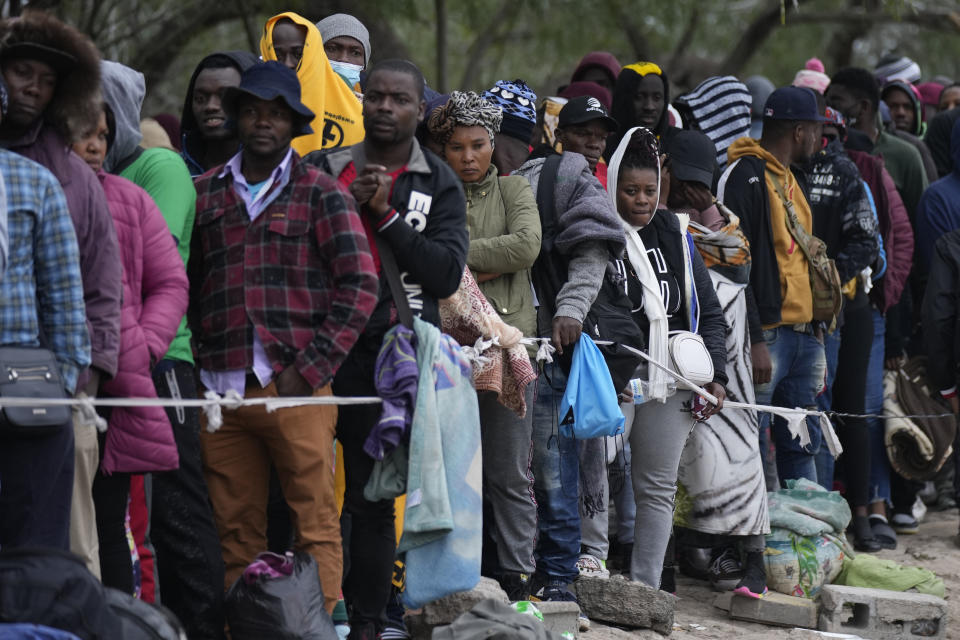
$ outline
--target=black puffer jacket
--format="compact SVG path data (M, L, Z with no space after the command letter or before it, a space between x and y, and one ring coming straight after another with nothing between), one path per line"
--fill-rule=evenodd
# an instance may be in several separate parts
M922 306L924 348L928 357L927 376L930 387L940 390L950 389L958 383L957 366L960 361L960 230L954 230L940 237L935 245L931 268Z

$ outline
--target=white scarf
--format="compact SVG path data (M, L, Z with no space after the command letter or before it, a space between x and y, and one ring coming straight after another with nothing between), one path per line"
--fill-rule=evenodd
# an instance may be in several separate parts
M643 308L650 325L647 350L650 357L656 362L669 363L668 339L669 335L669 322L662 298L660 283L650 264L644 244L638 232L642 227L636 227L626 222L621 215L620 222L625 232L627 257L643 288ZM615 209L617 205L617 184L620 165L633 134L641 127L633 127L624 135L610 161L608 170L607 191ZM658 367L648 365L648 391L650 398L662 402L666 400L668 392L667 383L669 379L668 375ZM659 201L660 169L658 162L657 173L657 203Z

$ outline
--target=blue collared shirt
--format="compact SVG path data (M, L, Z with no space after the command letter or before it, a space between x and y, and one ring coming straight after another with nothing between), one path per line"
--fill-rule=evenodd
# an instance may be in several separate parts
M0 345L40 346L41 342L56 355L67 392L73 393L80 372L91 364L90 338L86 321L79 253L73 225L62 189L53 174L40 165L9 151L0 150L0 172L6 188L9 246L6 272L0 279Z
M270 203L279 195L290 179L293 149L290 148L284 158L265 182L250 186L242 172L242 150L233 156L224 166L218 177L223 178L229 174L233 180L233 188L244 204L251 221L255 220ZM246 384L246 371L240 370L213 372L201 369L200 376L204 386L222 395L232 389L243 397ZM273 378L274 372L259 336L254 330L253 341L253 371L262 386L266 387Z

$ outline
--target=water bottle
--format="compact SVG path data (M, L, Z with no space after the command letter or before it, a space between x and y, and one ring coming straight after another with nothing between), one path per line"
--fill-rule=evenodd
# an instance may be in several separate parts
M647 399L649 395L648 390L648 382L643 379L637 378L629 380L629 388L633 397L633 403L636 405L643 404Z

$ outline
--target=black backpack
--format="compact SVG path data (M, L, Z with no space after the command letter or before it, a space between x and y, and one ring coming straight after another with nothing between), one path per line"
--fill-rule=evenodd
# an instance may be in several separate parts
M0 551L0 622L29 622L71 632L83 640L111 640L125 637L119 620L107 603L104 588L77 556L61 550L47 549L16 548Z
M616 393L624 389L643 359L624 348L624 344L641 350L645 350L646 338L632 318L632 306L615 271L609 267L617 256L610 255L608 262L608 268L597 296L583 323L583 331L595 341L611 341L616 344L599 346L613 381ZM547 157L541 170L536 197L541 222L542 238L541 251L531 271L531 278L540 304L550 305L552 315L554 302L567 279L569 260L555 251L556 223L556 212L554 191L562 155L554 154ZM568 375L571 367L572 349L558 358L561 366Z
M83 640L186 640L186 634L172 613L162 608L140 600L114 589L104 587L88 570L80 558L66 551L46 548L16 548L0 551L0 622L32 623L68 631Z

